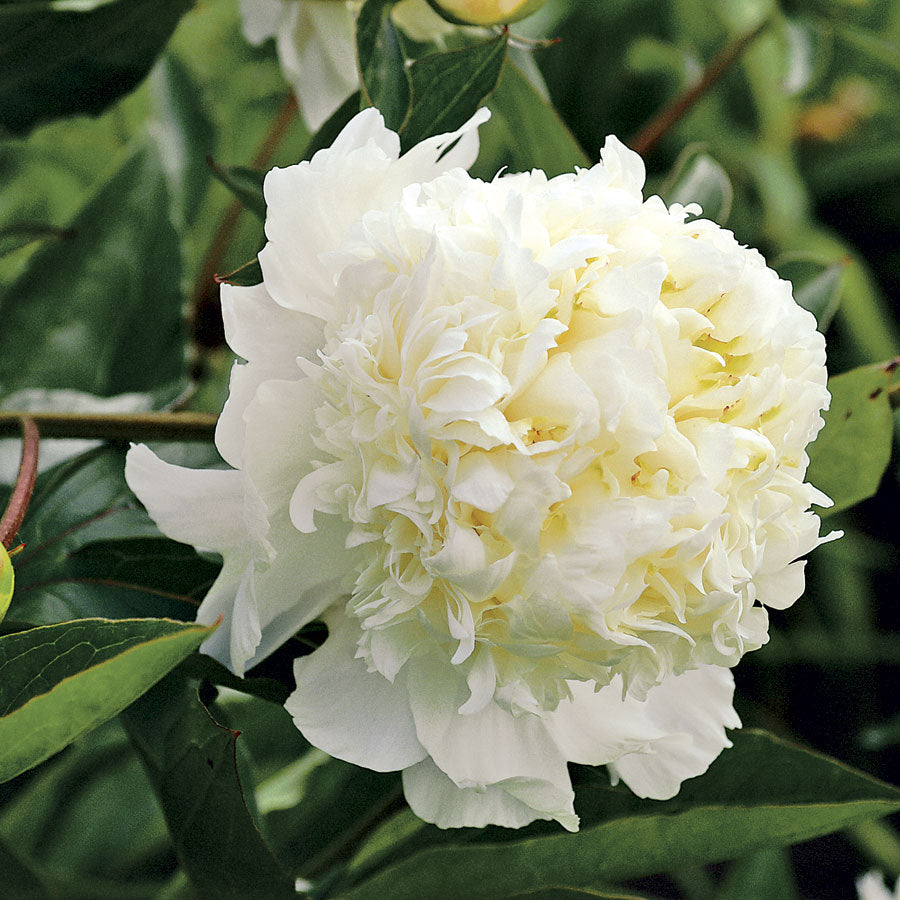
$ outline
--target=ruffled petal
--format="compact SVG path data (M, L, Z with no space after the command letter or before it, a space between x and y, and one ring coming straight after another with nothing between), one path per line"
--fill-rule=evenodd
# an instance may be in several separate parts
M471 164L478 151L477 126L489 118L488 110L480 110L456 132L436 136L419 144L398 160L400 148L398 135L385 127L382 115L376 109L367 109L352 118L331 147L320 151L311 160L285 169L274 168L266 177L264 188L267 205L266 234L269 242L258 256L267 289L278 304L328 321L341 319L334 302L335 279L327 264L327 253L334 251L366 212L388 209L410 184L428 180L450 169ZM297 207L303 208L303 215L297 216Z
M642 749L625 755L608 766L614 780L621 778L637 796L655 799L668 799L677 793L683 781L702 774L724 749L731 746L725 732L725 728L739 728L741 723L732 705L734 682L730 670L715 666L707 666L668 679L650 691L644 704L646 719L659 730L659 736L651 741Z
M492 701L475 712L460 714L459 710L469 699L471 692L465 680L453 670L448 662L435 657L414 659L407 663L409 699L418 738L438 767L458 786L480 788L514 779L547 783L562 795L572 791L565 760L541 719L533 715L515 716Z
M460 788L428 758L402 772L405 797L413 812L422 819L440 828L473 827L479 828L489 825L498 825L510 828L520 828L535 820L557 820L569 831L577 831L578 819L572 809L572 794L560 791L550 783L529 779L511 779L481 788Z
M357 640L361 632L341 613L336 611L325 619L329 626L329 636L323 645L312 654L295 661L294 670L297 687L285 704L296 725L310 743L335 757L378 771L393 771L415 765L427 756L427 752L418 741L405 685L400 677L392 684L379 673L368 673L364 660L355 658Z

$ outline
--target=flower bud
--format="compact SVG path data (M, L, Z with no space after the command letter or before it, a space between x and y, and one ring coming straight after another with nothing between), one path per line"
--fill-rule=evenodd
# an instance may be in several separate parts
M446 20L458 25L467 25L486 26L506 24L520 20L532 14L545 4L546 0L426 0L431 7Z

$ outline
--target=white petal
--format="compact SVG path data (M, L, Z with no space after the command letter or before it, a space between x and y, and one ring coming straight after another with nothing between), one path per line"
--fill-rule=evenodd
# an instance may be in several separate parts
M232 470L195 470L167 463L160 459L145 445L133 445L126 457L125 476L129 487L141 501L162 532L174 540L221 553L247 542L247 532L244 523L243 496L243 480L240 472Z
M730 670L714 666L707 666L668 679L650 691L644 705L646 718L659 729L661 735L644 749L624 756L609 765L611 775L619 777L639 796L655 799L668 799L676 794L684 780L702 774L724 749L731 746L724 729L740 727L740 721L732 706L734 683Z
M439 769L431 759L426 759L416 765L404 770L402 774L405 797L413 812L422 819L441 828L499 826L520 828L537 819L548 820L555 819L570 831L577 831L578 817L573 813L573 795L559 790L549 783L526 779L514 779L482 788L460 788Z
M516 717L493 702L470 714L460 715L458 710L467 700L470 693L465 681L446 661L436 656L431 659L414 658L407 664L409 697L418 737L438 767L461 787L484 786L515 778L548 782L561 792L572 789L565 761L540 717L529 715Z
M310 655L296 660L294 668L297 688L285 704L297 727L312 744L333 756L378 771L392 771L408 767L424 759L427 754L417 738L402 675L392 684L379 673L368 672L364 661L354 658L359 629L340 612L336 611L326 619L329 625L329 636L324 645Z
M323 342L321 321L281 306L272 299L264 284L252 286L236 286L224 284L220 287L223 322L227 341L233 352L249 361L269 365L280 364L285 367L284 379L297 372L296 357L301 356L315 360L316 352Z

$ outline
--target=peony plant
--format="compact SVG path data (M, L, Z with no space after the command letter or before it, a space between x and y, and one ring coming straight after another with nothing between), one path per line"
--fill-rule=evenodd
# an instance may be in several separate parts
M530 897L897 897L899 790L890 785L900 733L894 689L897 472L890 466L900 395L900 335L891 301L892 112L899 109L888 4L796 5L505 0L96 0L0 4L0 309L0 863L3 897L213 898L221 900L495 900Z

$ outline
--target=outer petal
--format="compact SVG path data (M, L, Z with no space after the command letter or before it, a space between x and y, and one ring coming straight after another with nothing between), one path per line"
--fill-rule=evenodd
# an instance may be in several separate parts
M128 485L141 501L162 532L173 540L221 553L246 543L243 504L243 489L241 473L231 470L195 470L169 464L160 459L145 445L133 445L126 458L125 475Z
M428 755L417 739L405 686L400 678L392 684L379 673L368 673L365 662L355 657L359 629L336 609L326 620L330 631L327 641L312 654L297 660L294 667L297 688L284 705L303 735L313 744L333 756L378 771L394 771L416 764Z
M537 819L556 819L569 830L577 830L578 818L572 813L572 793L561 792L550 783L529 779L511 779L481 788L460 788L428 758L403 771L404 792L408 803L417 816L442 828L465 827L483 827L487 825L498 825L511 828L520 828Z
M741 723L732 706L734 683L730 670L715 666L708 666L668 679L650 691L644 705L646 718L659 729L660 735L641 750L626 754L608 766L613 779L621 778L638 796L656 799L668 799L676 794L684 780L702 774L723 749L732 746L725 733L725 728L738 728Z
M235 364L232 370L228 398L216 427L216 445L223 458L236 469L242 467L245 428L244 415L260 384L268 380L301 379L297 361L299 356L314 360L316 351L323 341L321 321L281 306L272 299L264 284L250 287L222 286L221 299L226 338L235 353L247 360L248 364Z

